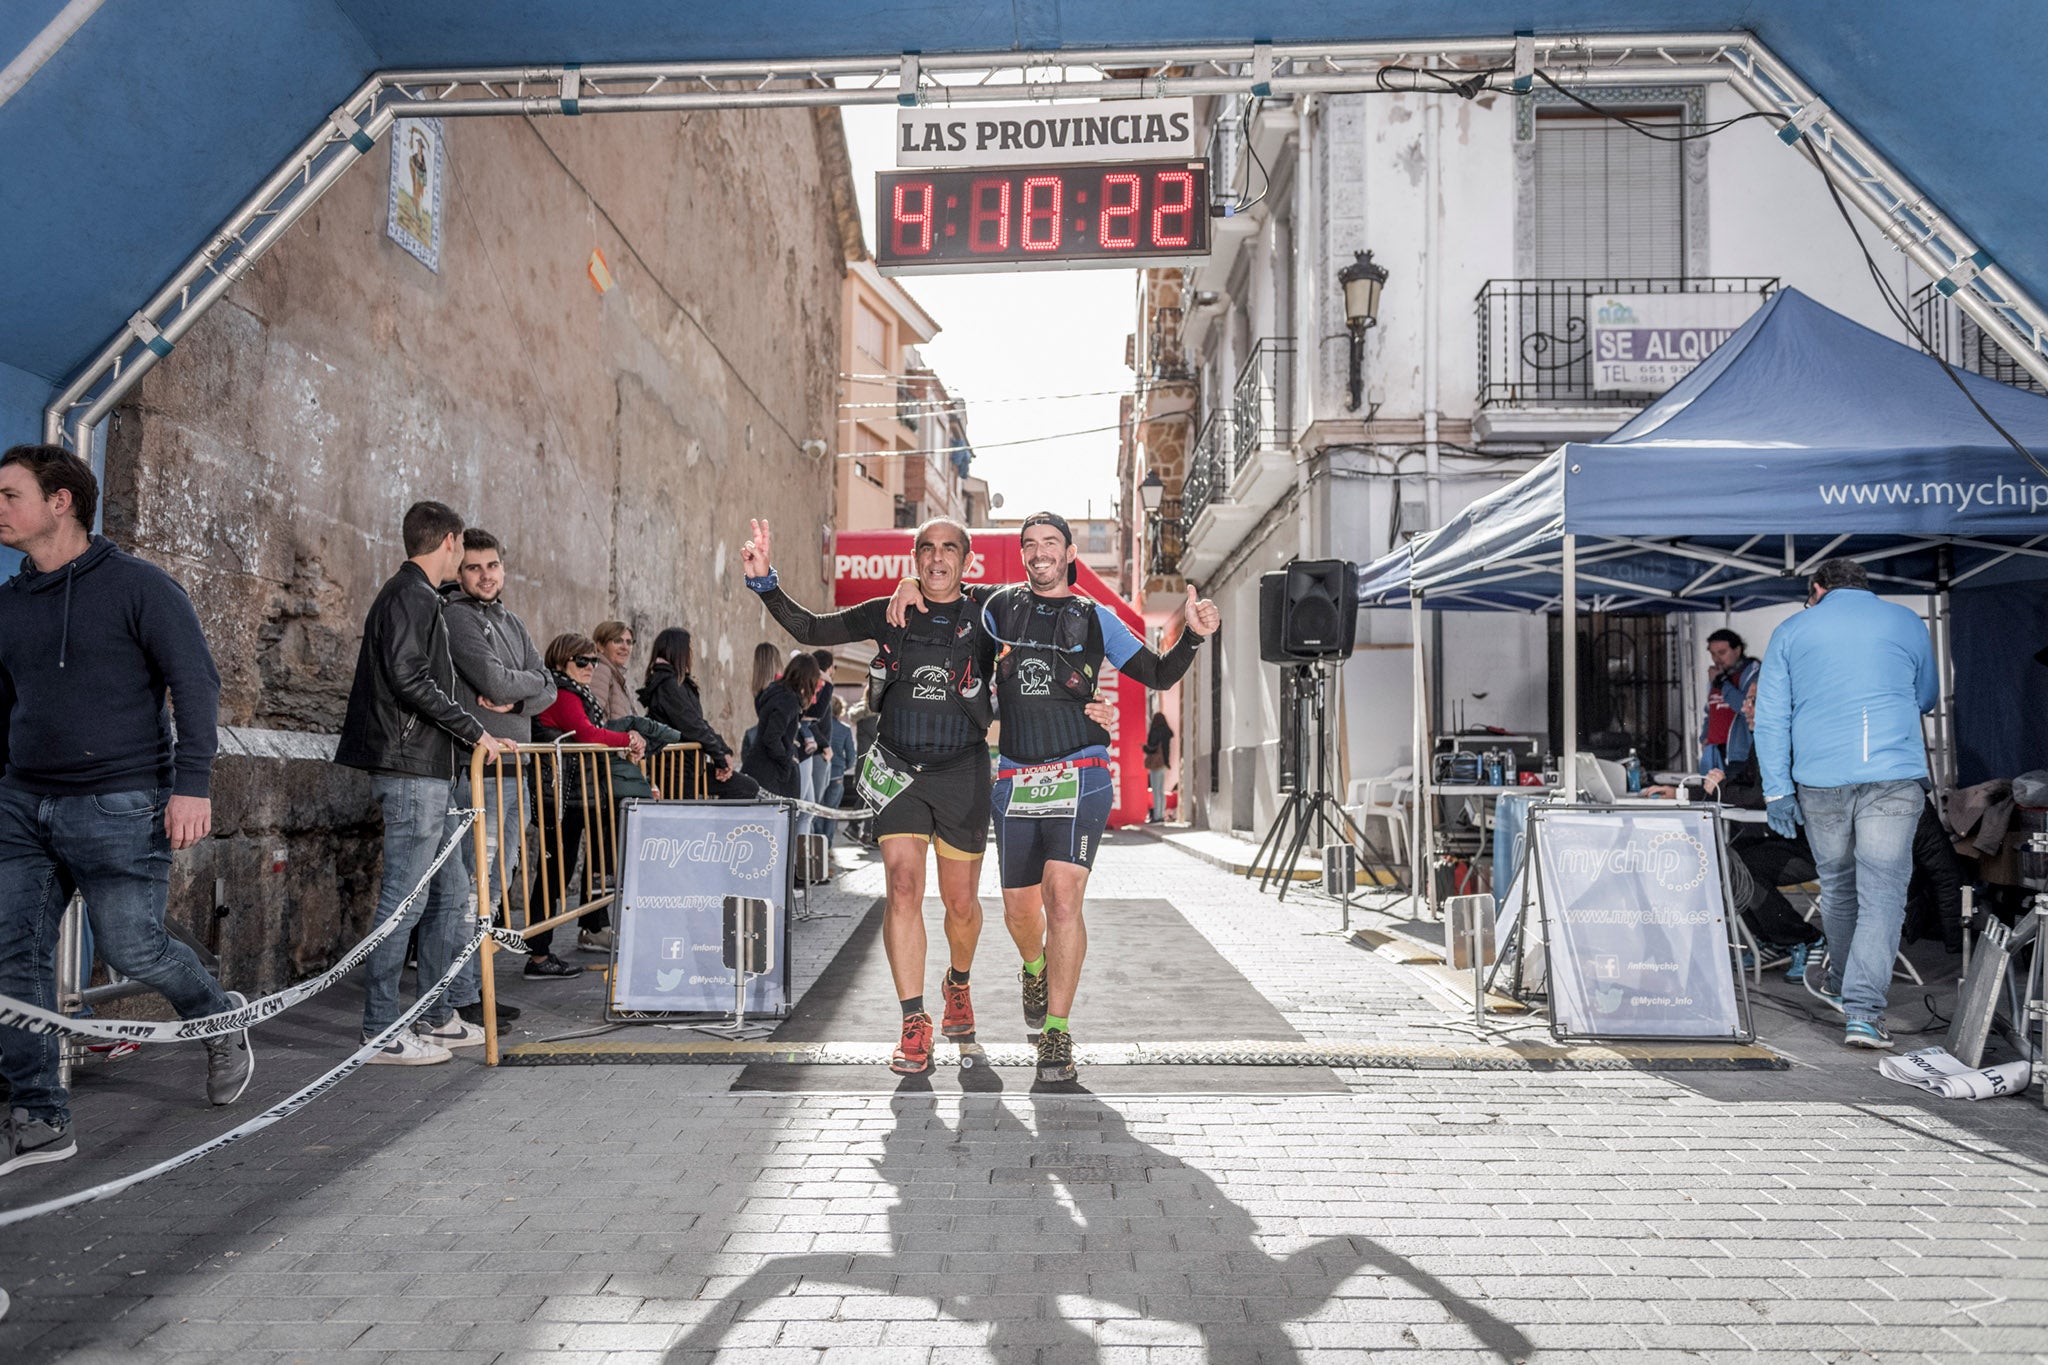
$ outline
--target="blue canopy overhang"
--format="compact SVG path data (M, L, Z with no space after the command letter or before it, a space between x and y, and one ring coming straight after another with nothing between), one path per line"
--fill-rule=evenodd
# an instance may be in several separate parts
M1804 597L1806 576L1821 559L1844 555L1864 562L1878 591L1903 594L2048 578L2048 476L2002 438L1936 360L1832 312L1793 288L1776 294L1701 366L1603 442L1565 445L1520 478L1471 504L1448 523L1360 570L1360 602L1395 606L1417 588L1430 608L1558 610L1565 538L1574 538L1580 606L1604 611L1737 610ZM2048 399L1976 376L1956 376L1991 417L2031 450L2048 454Z
M41 407L228 218L237 205L375 71L489 65L851 57L901 53L1024 52L1503 36L1527 29L1546 34L1753 32L2036 299L2048 298L2048 175L2042 174L2037 84L2048 33L2026 0L1931 6L1916 0L1813 0L1770 6L1743 0L1416 0L1141 0L1085 5L1046 0L915 0L886 4L802 0L752 7L697 0L204 0L12 0L0 16L0 223L0 430L9 440L33 435Z

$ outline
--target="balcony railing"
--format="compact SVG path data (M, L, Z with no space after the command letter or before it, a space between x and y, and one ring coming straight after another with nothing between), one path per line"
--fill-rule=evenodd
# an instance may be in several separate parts
M1595 389L1588 299L1607 294L1682 293L1750 293L1765 298L1780 285L1776 277L1701 277L1697 278L1499 279L1486 281L1476 297L1478 399L1480 405L1640 405L1641 393Z
M1260 449L1285 449L1292 445L1291 415L1295 346L1294 339L1269 337L1257 340L1233 385L1234 468L1241 469Z
M1915 293L1912 302L1916 324L1933 348L1950 365L2036 394L2048 394L2041 381L2021 366L2001 344L1932 284Z
M1160 510L1148 519L1149 535L1146 572L1148 578L1178 576L1184 545L1181 498L1162 498Z
M1181 499L1181 531L1183 543L1203 510L1227 491L1230 473L1232 413L1226 409L1216 409L1209 414L1198 435L1190 457Z

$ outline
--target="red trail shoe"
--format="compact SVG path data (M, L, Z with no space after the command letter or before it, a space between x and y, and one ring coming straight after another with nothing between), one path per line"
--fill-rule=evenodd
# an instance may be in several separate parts
M924 1074L931 1069L933 1034L932 1019L928 1013L921 1011L903 1018L901 1039L892 1057L891 1069L900 1074L913 1075Z
M975 1021L969 983L954 983L949 976L941 983L944 1005L941 1032L945 1037L953 1038L974 1033Z

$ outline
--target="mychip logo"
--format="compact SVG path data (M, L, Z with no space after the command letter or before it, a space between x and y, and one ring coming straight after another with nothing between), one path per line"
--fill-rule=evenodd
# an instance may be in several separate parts
M1694 836L1676 830L1655 835L1645 841L1633 839L1614 849L1561 848L1556 854L1563 869L1583 876L1618 875L1648 875L1661 889L1677 892L1694 890L1705 880L1710 858L1703 844Z
M687 838L650 836L643 839L638 856L641 863L654 863L673 869L685 860L694 864L723 866L736 876L750 881L768 876L778 860L779 846L773 833L763 824L742 824L723 835L708 834Z

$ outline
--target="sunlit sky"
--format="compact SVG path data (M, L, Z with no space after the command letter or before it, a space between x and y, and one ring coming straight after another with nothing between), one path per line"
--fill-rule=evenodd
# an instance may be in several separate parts
M1046 507L1070 516L1115 514L1118 394L1130 391L1134 378L1123 362L1125 338L1135 325L1135 272L1128 270L1070 270L914 276L899 281L944 328L921 352L952 393L967 400L969 433L977 452L972 470L1006 500L999 516L1015 518ZM885 106L842 109L867 240L873 247L875 172L893 167L894 108ZM1094 394L1090 397L1052 398L1064 394Z

